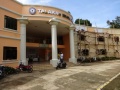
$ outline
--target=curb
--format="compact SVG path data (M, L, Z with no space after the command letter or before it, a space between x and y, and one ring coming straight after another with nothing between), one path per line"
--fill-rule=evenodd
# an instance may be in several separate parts
M104 88L102 87L105 87L107 85L113 80L120 75L120 73L119 73L113 77L108 81L102 85L97 88L97 90L100 90Z

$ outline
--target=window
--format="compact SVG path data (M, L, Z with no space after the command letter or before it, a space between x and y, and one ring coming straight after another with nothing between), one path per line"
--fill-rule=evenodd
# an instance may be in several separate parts
M84 41L86 37L85 35L80 34L79 36L79 40Z
M119 42L119 37L115 36L117 37L114 37L115 42Z
M84 49L83 48L82 53L84 56L88 56L89 54L89 50L88 49Z
M96 52L98 55L106 55L107 53L106 49L97 49Z
M17 47L4 47L3 50L3 60L6 60L17 59Z
M15 30L17 30L17 19L15 19L11 17L5 15L4 18L4 27L7 28Z
M103 42L104 42L104 37L102 36L98 36L97 39L98 41Z

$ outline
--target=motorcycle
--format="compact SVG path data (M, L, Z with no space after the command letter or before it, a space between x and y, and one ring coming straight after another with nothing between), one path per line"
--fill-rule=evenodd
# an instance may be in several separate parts
M17 72L24 71L26 71L30 73L33 71L33 66L31 65L25 65L21 63L20 64L17 68L16 67Z
M56 67L56 71L58 69L65 69L67 64L65 64L67 63L62 60L60 60L57 65Z

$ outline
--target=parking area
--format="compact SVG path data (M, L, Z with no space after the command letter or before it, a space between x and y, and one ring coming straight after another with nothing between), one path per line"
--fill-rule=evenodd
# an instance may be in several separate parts
M33 73L29 73L23 72L19 74L16 74L8 76L0 81L0 89L3 90L95 90L110 79L120 72L120 61L118 60L114 60L112 61L104 61L92 63L86 63L77 65L73 67L67 67L66 69L62 69L56 70L54 68L43 70L34 70Z

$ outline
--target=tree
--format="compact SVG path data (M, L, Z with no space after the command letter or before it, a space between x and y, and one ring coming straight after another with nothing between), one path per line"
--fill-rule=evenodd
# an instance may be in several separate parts
M107 20L107 24L108 24L110 28L115 28L120 29L120 16L118 16L114 19L116 20L109 21L111 20Z
M89 20L85 19L87 20L80 19L76 19L75 22L75 24L78 24L88 26L92 26L92 25Z

